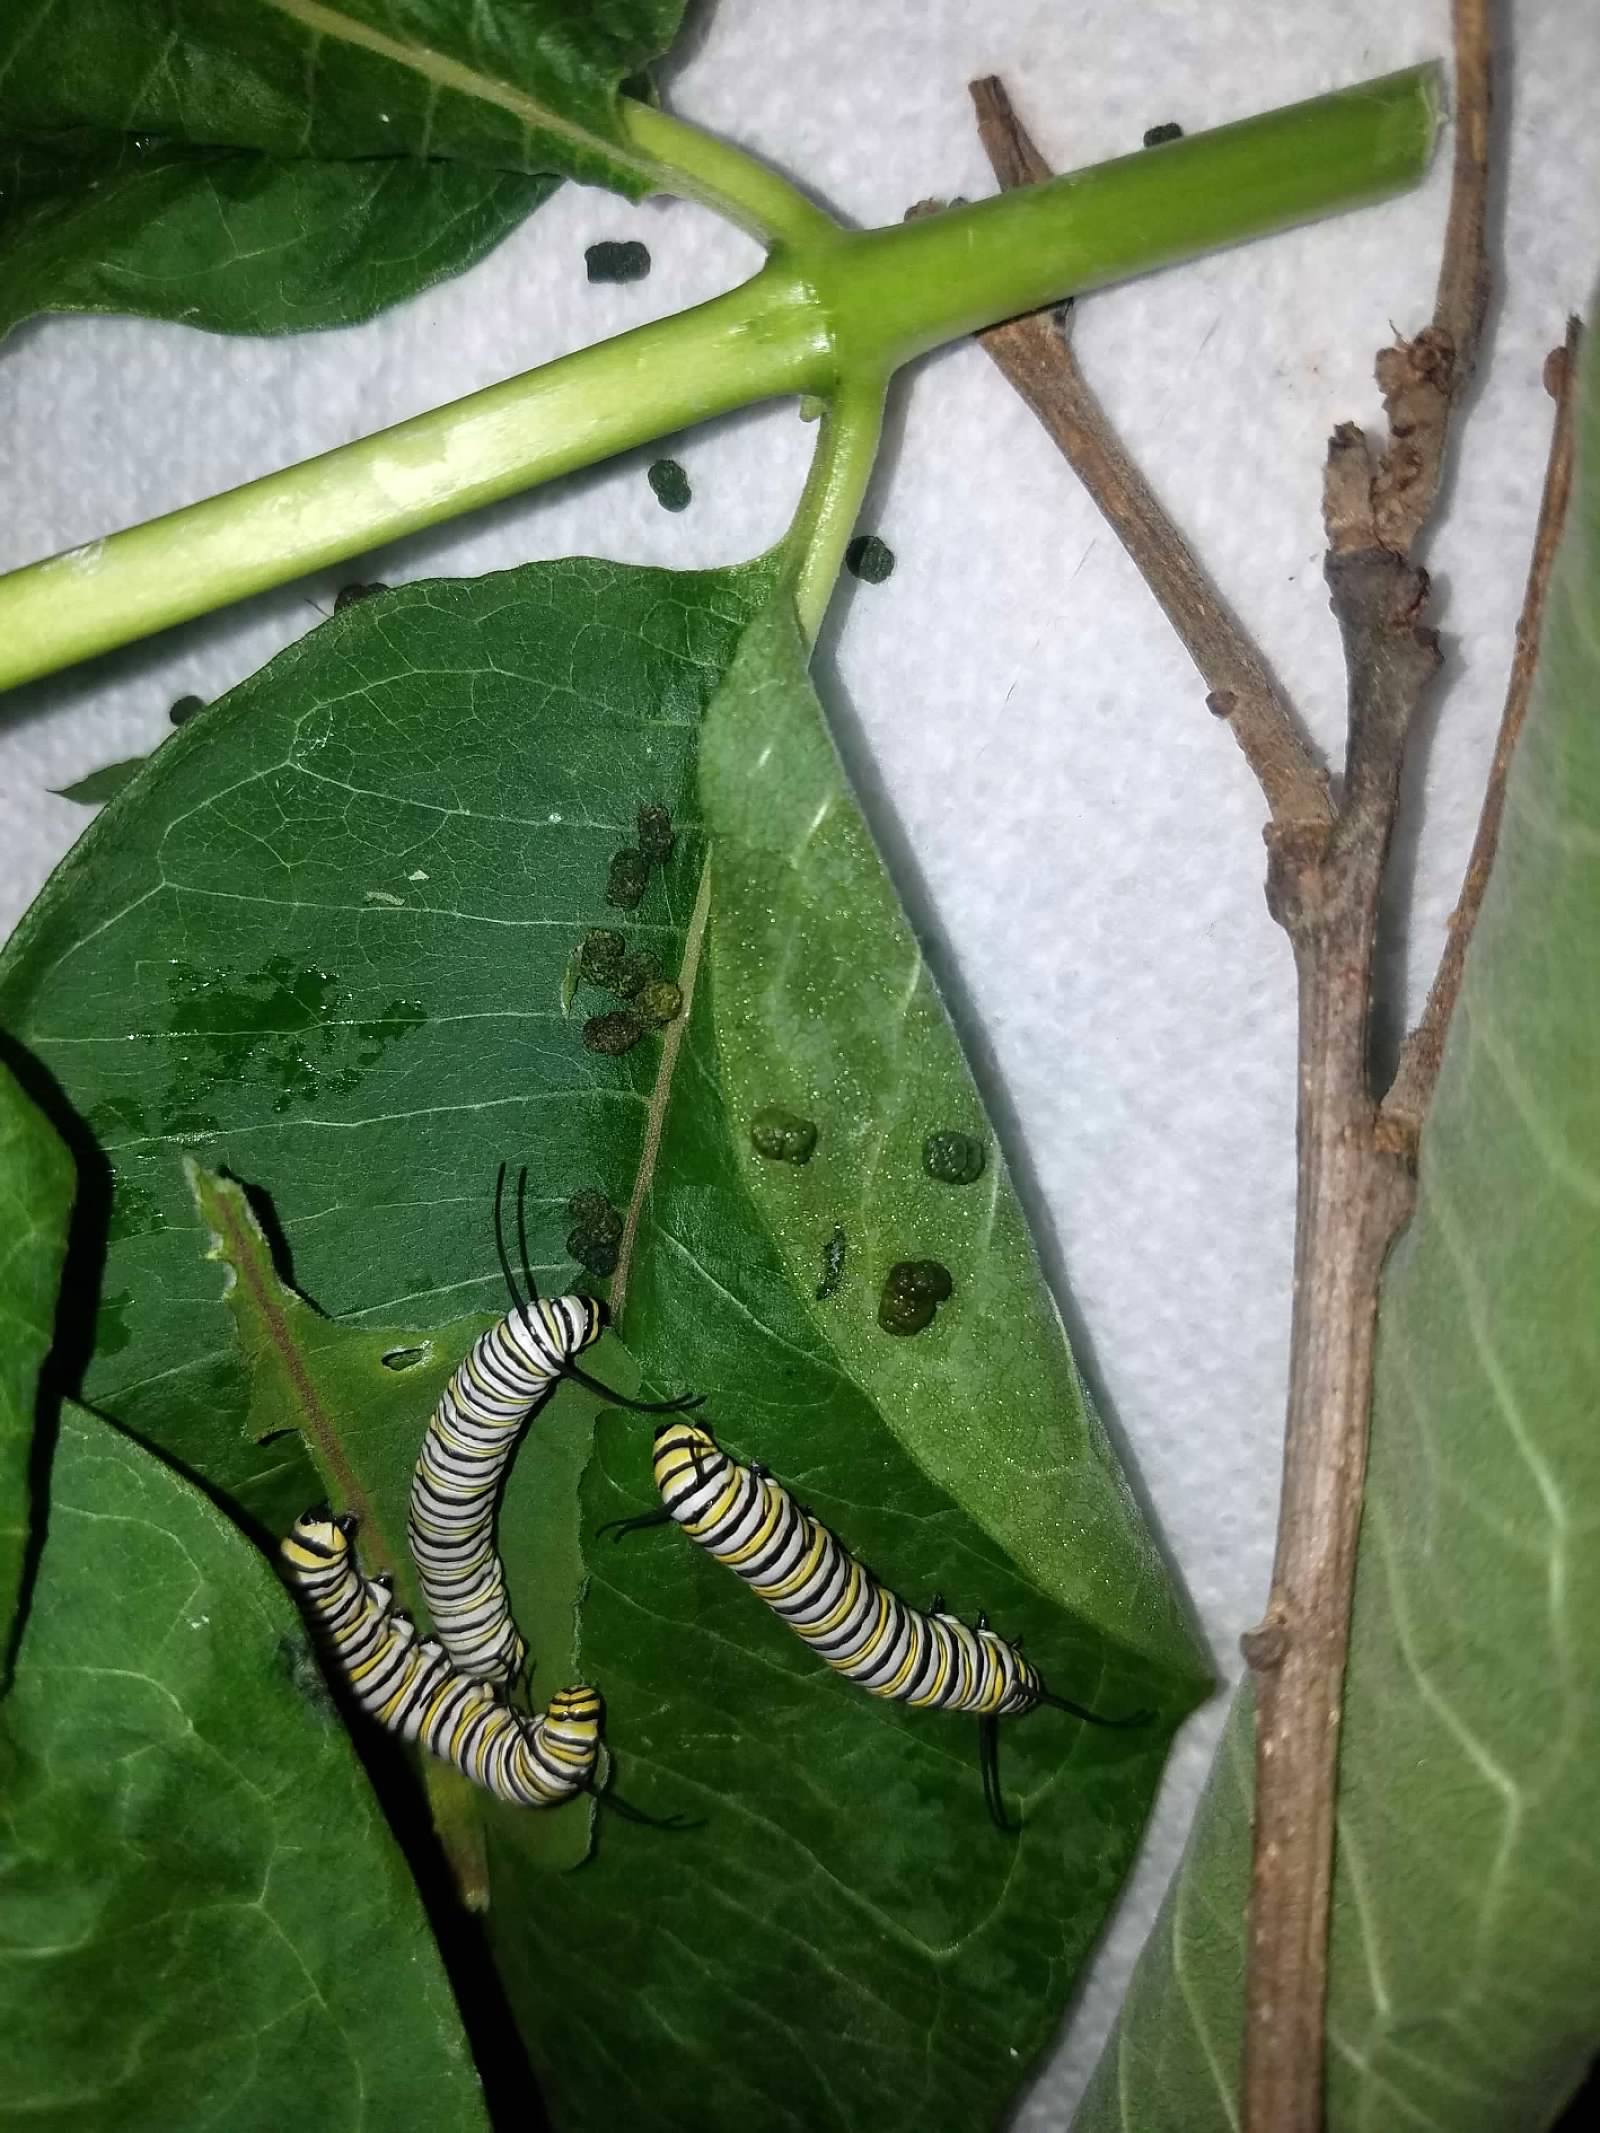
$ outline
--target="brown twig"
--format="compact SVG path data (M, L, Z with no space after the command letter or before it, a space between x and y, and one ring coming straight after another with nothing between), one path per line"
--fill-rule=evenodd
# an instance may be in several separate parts
M1325 2000L1339 1726L1364 1475L1378 1283L1383 1261L1414 1200L1412 1167L1383 1140L1368 1068L1367 1030L1380 893L1410 721L1440 662L1436 639L1423 619L1429 583L1411 553L1438 493L1451 414L1470 378L1486 298L1485 217L1491 59L1490 0L1455 0L1457 135L1451 208L1433 321L1416 340L1381 352L1377 365L1389 434L1378 451L1353 424L1334 432L1325 473L1326 575L1348 669L1349 719L1344 783L1336 811L1289 707L1244 632L1226 613L1095 406L1062 331L1045 320L1016 321L982 338L1040 416L1138 564L1225 713L1268 798L1268 899L1294 950L1299 996L1298 1184L1294 1312L1282 1501L1271 1593L1262 1625L1241 1640L1256 1690L1255 1830L1247 1964L1242 2119L1245 2133L1316 2133L1322 2122ZM1003 183L1028 181L1045 173L997 82L972 85L983 137Z
M1340 1713L1365 1463L1378 1283L1386 1251L1410 1214L1415 1186L1408 1166L1378 1147L1367 1073L1368 1012L1381 885L1410 719L1440 660L1433 632L1421 623L1426 576L1378 540L1375 471L1360 431L1344 425L1331 444L1324 504L1330 543L1326 571L1347 660L1349 728L1344 792L1331 834L1269 833L1268 902L1293 945L1299 996L1298 1178L1294 1302L1282 1493L1271 1593L1262 1626L1242 1641L1256 1691L1256 1776L1246 1995L1242 2125L1250 2133L1315 2133L1322 2120L1323 2034Z
M1466 953L1495 856L1504 804L1505 780L1530 701L1550 570L1565 518L1572 478L1574 433L1573 414L1579 322L1570 319L1564 346L1552 351L1545 375L1557 406L1530 567L1517 629L1506 698L1478 826L1459 897L1450 919L1445 946L1423 1015L1403 1046L1395 1078L1380 1107L1378 1131L1384 1146L1412 1157L1431 1098L1462 977Z
M1183 537L1114 433L1081 371L1061 323L1046 314L1013 320L979 335L982 345L1048 431L1132 558L1206 683L1208 707L1226 720L1262 787L1274 822L1330 822L1328 779L1303 739L1295 713L1261 655L1205 575ZM1002 83L993 77L970 84L983 144L1002 186L1033 183L1052 173L1018 120Z
M1490 290L1486 246L1487 180L1491 102L1493 0L1453 0L1456 126L1451 196L1432 321L1416 338L1380 352L1376 368L1391 436L1375 473L1374 503L1379 541L1398 554L1410 553L1432 508L1442 474L1446 431L1452 410L1470 380Z
M1325 2010L1340 1720L1365 1466L1378 1283L1386 1251L1411 1211L1414 1173L1383 1141L1369 1080L1366 1035L1378 901L1409 722L1439 663L1433 632L1422 622L1430 587L1411 554L1438 494L1451 415L1471 376L1487 293L1485 239L1492 48L1489 0L1454 0L1457 130L1450 209L1433 319L1417 340L1381 352L1376 366L1390 434L1376 452L1355 425L1341 425L1330 444L1324 490L1329 594L1343 641L1350 689L1346 779L1336 824L1320 855L1274 839L1268 895L1293 944L1299 985L1300 1102L1295 1305L1278 1542L1265 1625L1272 1651L1247 1640L1256 1696L1255 1816L1247 1962L1242 2122L1246 2133L1316 2133L1322 2122Z

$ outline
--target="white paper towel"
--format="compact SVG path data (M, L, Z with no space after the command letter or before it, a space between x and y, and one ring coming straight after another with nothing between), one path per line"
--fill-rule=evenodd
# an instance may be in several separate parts
M898 557L889 582L842 587L818 660L839 736L982 1069L1079 1348L1230 1678L1268 1584L1287 1346L1293 1182L1293 993L1288 952L1263 909L1260 796L1130 564L985 355L968 345L923 361L897 386L888 447L864 517ZM478 269L355 331L246 343L133 320L55 320L24 327L0 352L3 569L269 471L726 287L755 266L755 246L698 209L568 189ZM665 86L672 107L765 155L858 223L893 222L914 199L992 190L964 85L997 71L1057 168L1129 151L1164 120L1196 130L1447 51L1448 6L1375 0L1075 0L812 0L804 9L730 0L696 12ZM1449 141L1428 184L1409 198L1094 297L1078 313L1077 348L1113 418L1330 751L1341 746L1344 681L1320 575L1319 462L1336 419L1377 420L1373 351L1429 315L1445 201ZM1449 659L1437 726L1418 749L1398 873L1415 884L1408 953L1389 969L1393 1011L1419 1006L1469 843L1503 690L1551 418L1539 367L1600 265L1600 39L1589 0L1544 0L1513 11L1496 301L1447 520L1430 551ZM691 475L694 507L669 516L643 481L650 450L0 701L0 929L8 929L87 818L46 790L160 741L173 697L217 695L302 631L348 577L466 574L575 551L689 567L751 555L782 532L814 435L787 406L730 419L668 445ZM1223 1708L1220 1696L1180 1739L1143 1860L1057 2055L1021 2113L1028 2133L1065 2126L1177 1856ZM637 286L590 287L584 245L641 236L655 269Z

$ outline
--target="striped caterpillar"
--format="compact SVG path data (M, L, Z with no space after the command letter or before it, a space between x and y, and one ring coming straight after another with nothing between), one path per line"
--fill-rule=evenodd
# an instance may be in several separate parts
M546 1713L529 1717L509 1707L487 1685L460 1672L437 1640L421 1637L412 1619L396 1608L389 1583L362 1575L352 1547L356 1521L322 1506L301 1515L281 1545L280 1555L359 1704L386 1729L419 1744L510 1805L539 1808L558 1805L580 1791L594 1791L604 1705L598 1692L584 1684L572 1684L555 1694Z
M1148 1722L1148 1711L1110 1719L1050 1691L1020 1649L988 1627L985 1617L971 1627L936 1603L927 1611L918 1611L881 1583L765 1469L731 1459L702 1424L680 1419L661 1424L654 1437L653 1470L664 1513L710 1554L731 1569L831 1667L874 1695L921 1707L972 1713L980 1720L980 1760L986 1804L998 1828L1008 1829L998 1776L998 1722L1048 1704L1094 1726L1125 1727ZM652 1517L618 1522L622 1528L658 1522Z
M353 1550L356 1521L322 1506L302 1514L279 1547L286 1570L362 1709L387 1730L439 1757L509 1806L551 1808L585 1792L627 1820L666 1830L696 1826L680 1816L658 1818L628 1804L598 1777L604 1707L600 1692L585 1683L573 1683L555 1693L544 1713L528 1715L507 1704L490 1686L456 1669L438 1640L421 1637L413 1620L396 1606L388 1580L363 1576Z
M514 1308L477 1340L446 1386L426 1432L409 1495L408 1536L424 1599L440 1641L458 1671L500 1686L521 1678L527 1649L512 1620L495 1532L497 1502L509 1461L523 1432L564 1378L579 1382L616 1405L646 1412L676 1412L693 1402L642 1403L610 1391L578 1369L575 1358L602 1336L607 1321L603 1305L584 1295L537 1298L528 1262L524 1218L525 1171L519 1174L516 1203L518 1242L527 1294L519 1290L505 1246L501 1210L506 1171L502 1164L495 1185L495 1235L500 1264Z

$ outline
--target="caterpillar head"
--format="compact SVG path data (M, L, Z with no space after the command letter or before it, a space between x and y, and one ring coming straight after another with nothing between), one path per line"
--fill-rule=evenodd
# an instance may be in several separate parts
M657 1462L674 1454L684 1455L698 1468L719 1455L719 1448L710 1430L693 1418L685 1415L675 1415L657 1427L654 1437L654 1456Z
M731 1465L707 1427L686 1416L676 1416L656 1429L652 1453L653 1478L667 1513L698 1539L707 1506L699 1502L699 1494L708 1483L713 1483L728 1474Z
M545 1713L546 1736L554 1735L568 1751L582 1756L591 1767L598 1754L604 1711L603 1700L598 1691L586 1684L576 1683L557 1691L552 1697Z
M336 1516L325 1503L300 1515L281 1544L280 1552L293 1568L318 1570L348 1554L357 1521L348 1515Z

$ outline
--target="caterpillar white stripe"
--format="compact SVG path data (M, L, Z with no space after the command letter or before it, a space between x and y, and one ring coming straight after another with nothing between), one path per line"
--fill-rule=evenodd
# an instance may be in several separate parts
M884 1585L767 1471L732 1459L703 1424L681 1418L661 1424L654 1435L653 1472L666 1517L739 1577L829 1666L874 1696L930 1708L974 1714L980 1721L980 1766L989 1813L999 1829L1010 1829L1000 1788L997 1723L1047 1704L1095 1726L1114 1728L1143 1725L1153 1714L1142 1710L1112 1719L1050 1691L1017 1644L998 1635L982 1617L971 1627L936 1603L926 1612L913 1607ZM619 1522L618 1531L655 1522L648 1518Z
M507 1804L536 1808L551 1807L594 1787L604 1706L597 1690L576 1683L556 1693L545 1713L529 1717L505 1704L490 1687L455 1668L439 1641L421 1637L411 1617L395 1609L388 1584L361 1574L352 1543L355 1521L321 1508L303 1514L280 1546L283 1562L362 1708L386 1728L448 1762Z
M440 1641L454 1666L466 1677L503 1685L521 1676L527 1649L512 1620L495 1533L497 1503L508 1462L525 1428L580 1353L600 1337L605 1322L602 1307L588 1296L568 1295L521 1304L477 1340L448 1383L429 1424L412 1482L407 1523L410 1546L427 1606Z

